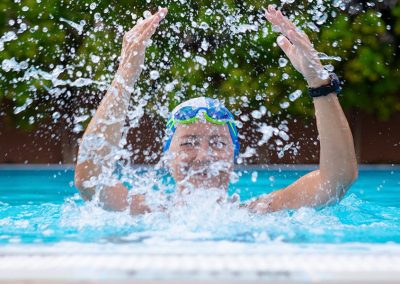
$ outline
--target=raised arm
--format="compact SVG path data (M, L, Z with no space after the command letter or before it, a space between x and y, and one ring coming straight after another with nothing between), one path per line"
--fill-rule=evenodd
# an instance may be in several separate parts
M305 206L318 207L336 202L342 198L356 178L358 173L357 164L351 131L336 94L331 94L313 99L320 143L320 156L319 169L302 177L286 188L276 191L253 202L249 205L250 209L259 212L267 212L285 209L293 209ZM281 33L277 40L278 44L288 57L293 65L304 77L310 87L314 88L329 84L330 80L324 73L324 69L313 46L305 33L297 29L281 12L276 10L270 5L266 13L266 17L274 26L278 27Z
M119 159L122 147L121 142L122 135L129 104L131 91L141 72L144 62L146 45L158 26L160 21L166 16L167 9L163 8L150 17L138 23L135 27L125 34L122 47L120 66L110 87L84 133L79 149L77 164L75 170L75 184L84 200L91 200L96 193L96 188L101 188L99 199L105 209L119 211L124 210L129 206L128 197L128 189L116 180L112 180L115 162ZM143 198L139 196L134 196L131 205L131 212L136 213L146 210L146 206L143 205Z

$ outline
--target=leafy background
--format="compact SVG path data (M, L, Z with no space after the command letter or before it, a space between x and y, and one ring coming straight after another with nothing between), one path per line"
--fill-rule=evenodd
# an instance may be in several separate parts
M39 124L61 124L73 132L81 133L111 81L118 64L118 58L123 34L134 25L139 18L157 10L158 5L169 7L169 14L153 38L153 43L147 52L146 67L132 97L134 106L141 106L152 115L160 115L165 118L169 110L184 99L204 95L220 98L236 112L239 124L263 116L311 117L313 113L312 103L306 94L305 80L283 59L284 55L275 43L277 35L263 17L263 7L269 4L275 4L301 28L308 33L317 50L329 56L331 60L322 60L328 69L334 69L344 82L343 94L340 98L345 109L356 109L373 115L381 120L388 120L396 112L400 111L399 35L400 31L400 4L396 1L300 1L296 0L276 1L211 1L171 0L157 1L121 0L117 1L17 0L1 0L0 5L0 103L0 116L8 123L31 132ZM298 99L292 97L295 91L304 93ZM140 109L131 117L131 122L137 119L137 113L144 110Z

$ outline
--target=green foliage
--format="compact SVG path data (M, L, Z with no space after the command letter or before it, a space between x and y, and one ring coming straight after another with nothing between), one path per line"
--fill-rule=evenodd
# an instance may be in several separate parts
M257 109L263 104L272 115L287 112L294 115L311 116L314 110L306 93L306 82L289 63L284 67L279 66L278 59L285 56L275 43L277 35L263 17L261 1L177 1L173 0L157 1L102 1L92 2L87 0L71 1L52 0L42 1L28 0L17 3L12 0L3 0L0 4L0 34L14 32L18 38L4 42L4 47L0 52L0 61L3 67L0 71L0 102L4 103L0 113L13 118L23 127L34 124L58 111L68 123L75 116L81 116L93 110L112 79L118 63L123 33L132 27L145 10L155 11L157 6L167 6L170 10L168 16L154 37L154 44L148 49L146 61L149 67L144 71L137 89L136 101L143 99L157 111L163 106L173 107L184 99L202 95L223 98L228 105L237 111L243 108ZM320 32L311 31L307 23L314 19L311 10L318 11L316 4L306 1L282 7L288 15L294 15L298 24L308 33L317 50L332 56L339 56L342 61L324 62L334 65L335 71L345 82L343 94L340 99L346 108L357 108L375 115L382 119L387 119L395 112L400 110L400 78L399 65L400 3L390 9L382 5L369 8L355 15L351 15L329 5L325 11L329 19L319 27ZM26 67L15 70L4 70L4 60L13 59L18 62L27 62ZM289 101L288 95L297 90L303 90L303 95L293 103ZM149 79L150 70L159 70L160 78L156 80ZM79 84L79 78L89 78L95 81L87 84ZM283 110L279 105L284 102L289 102L289 108ZM72 26L71 22L81 26L82 31ZM61 70L59 75L51 77L57 70ZM173 89L167 87L173 83Z

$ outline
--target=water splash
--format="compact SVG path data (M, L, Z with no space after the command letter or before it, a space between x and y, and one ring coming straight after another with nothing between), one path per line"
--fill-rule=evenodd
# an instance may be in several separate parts
M251 142L242 152L238 161L242 165L258 155L258 148L267 144L273 146L273 151L281 158L288 152L297 153L298 145L290 141L289 126L285 118L274 118L277 112L284 113L291 106L300 102L301 89L284 93L275 92L278 80L290 85L291 77L286 71L289 61L281 56L281 51L273 45L276 35L268 31L279 31L277 27L270 28L263 16L261 6L245 1L238 5L222 2L200 5L199 9L194 9L189 2L181 0L178 12L171 9L169 17L156 33L148 50L146 63L140 81L132 91L131 98L132 106L127 114L127 125L125 130L137 128L145 115L167 117L170 107L190 97L204 95L221 97L237 116L239 128L247 124L252 125L245 138ZM81 134L97 106L98 101L109 87L118 65L121 44L124 33L140 20L141 14L146 20L152 13L148 10L143 11L136 7L133 12L114 4L104 7L103 3L94 2L80 7L79 1L74 4L61 2L56 13L39 3L37 9L44 7L43 15L31 20L29 13L33 8L17 1L13 5L20 14L8 19L8 30L0 37L0 51L4 52L1 65L0 81L8 88L5 92L15 104L13 111L15 115L24 115L30 110L37 108L45 95L50 106L29 120L34 121L47 116L57 123L62 123L71 132ZM126 167L133 165L138 154L136 147L127 148L127 138L123 137L125 148L109 146L102 135L89 136L81 146L83 150L78 162L91 159L99 163L108 158L114 161L120 159L127 160ZM288 10L288 15L301 27L318 33L329 24L331 4L323 1L310 1L305 13L301 14L301 9ZM103 176L87 181L89 187L115 183L114 169L110 165ZM145 161L154 162L160 155L160 150L149 149L145 154ZM154 185L154 176L149 175L149 184L135 184L134 188L144 192ZM110 147L105 156L89 156L90 150ZM342 57L319 53L320 60L334 60L340 62ZM118 216L97 211L99 219L110 220ZM293 0L285 0L280 3L280 8L288 6L293 7L299 3ZM333 1L332 6L344 10L346 6L344 1ZM214 208L223 218L228 218L224 208ZM324 79L332 68L329 64L320 75ZM25 53L17 54L18 46L28 46ZM93 208L88 205L81 214L86 217ZM143 179L133 172L126 172L136 178L143 183ZM111 124L119 121L112 117L104 123ZM267 104L271 101L276 101L277 110ZM163 132L158 130L158 142L162 141ZM39 38L51 38L55 42L47 41L41 42ZM143 133L139 133L135 140L142 141ZM41 19L46 17L51 19L50 23ZM126 220L120 224L131 224ZM340 47L341 43L337 42L335 47Z

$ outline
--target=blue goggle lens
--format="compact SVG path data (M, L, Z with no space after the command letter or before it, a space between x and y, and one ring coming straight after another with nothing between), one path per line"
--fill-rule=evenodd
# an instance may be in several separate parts
M207 115L214 119L219 120L224 120L233 119L232 115L231 114L227 109L222 107L216 108L194 108L190 106L188 106L181 109L174 115L174 119L179 120L185 120L190 119L196 116L200 110L202 110L206 111Z

